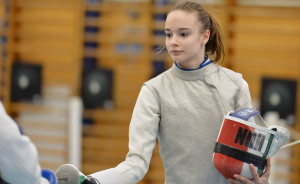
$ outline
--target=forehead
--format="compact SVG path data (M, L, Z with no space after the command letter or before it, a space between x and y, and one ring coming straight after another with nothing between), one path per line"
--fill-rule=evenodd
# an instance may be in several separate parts
M165 29L171 29L185 28L189 28L194 29L199 28L200 23L198 22L197 13L195 12L187 12L180 10L177 10L170 12L167 17L165 24Z

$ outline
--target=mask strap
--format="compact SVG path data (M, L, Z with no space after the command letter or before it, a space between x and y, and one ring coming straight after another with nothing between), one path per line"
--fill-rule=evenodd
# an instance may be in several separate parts
M240 86L226 73L223 68L219 66L219 67L226 75L234 84L240 88ZM256 110L256 109L253 105L251 101L247 96L243 90L241 89L242 92L245 96L247 100L254 110ZM264 120L259 113L258 115L262 121L265 125L265 126L269 127L268 123L264 121Z

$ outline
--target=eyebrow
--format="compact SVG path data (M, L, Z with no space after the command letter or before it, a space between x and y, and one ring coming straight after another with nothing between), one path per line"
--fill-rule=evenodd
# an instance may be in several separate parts
M179 28L178 30L180 31L185 30L191 30L191 28ZM166 28L165 31L172 31L170 29Z

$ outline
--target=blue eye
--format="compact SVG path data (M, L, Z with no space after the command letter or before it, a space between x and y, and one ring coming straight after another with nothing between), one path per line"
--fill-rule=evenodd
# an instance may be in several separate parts
M181 33L181 36L186 37L190 34L187 33Z
M171 34L167 33L165 33L165 37L169 37L167 38L171 37Z

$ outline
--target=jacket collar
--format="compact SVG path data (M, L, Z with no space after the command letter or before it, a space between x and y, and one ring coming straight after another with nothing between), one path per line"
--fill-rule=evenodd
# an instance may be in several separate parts
M212 63L200 69L194 70L189 71L183 70L176 66L175 62L171 68L171 70L172 74L179 78L183 80L190 81L199 80L203 80L205 75L209 75L209 74L213 73L218 70L218 68L216 64Z

